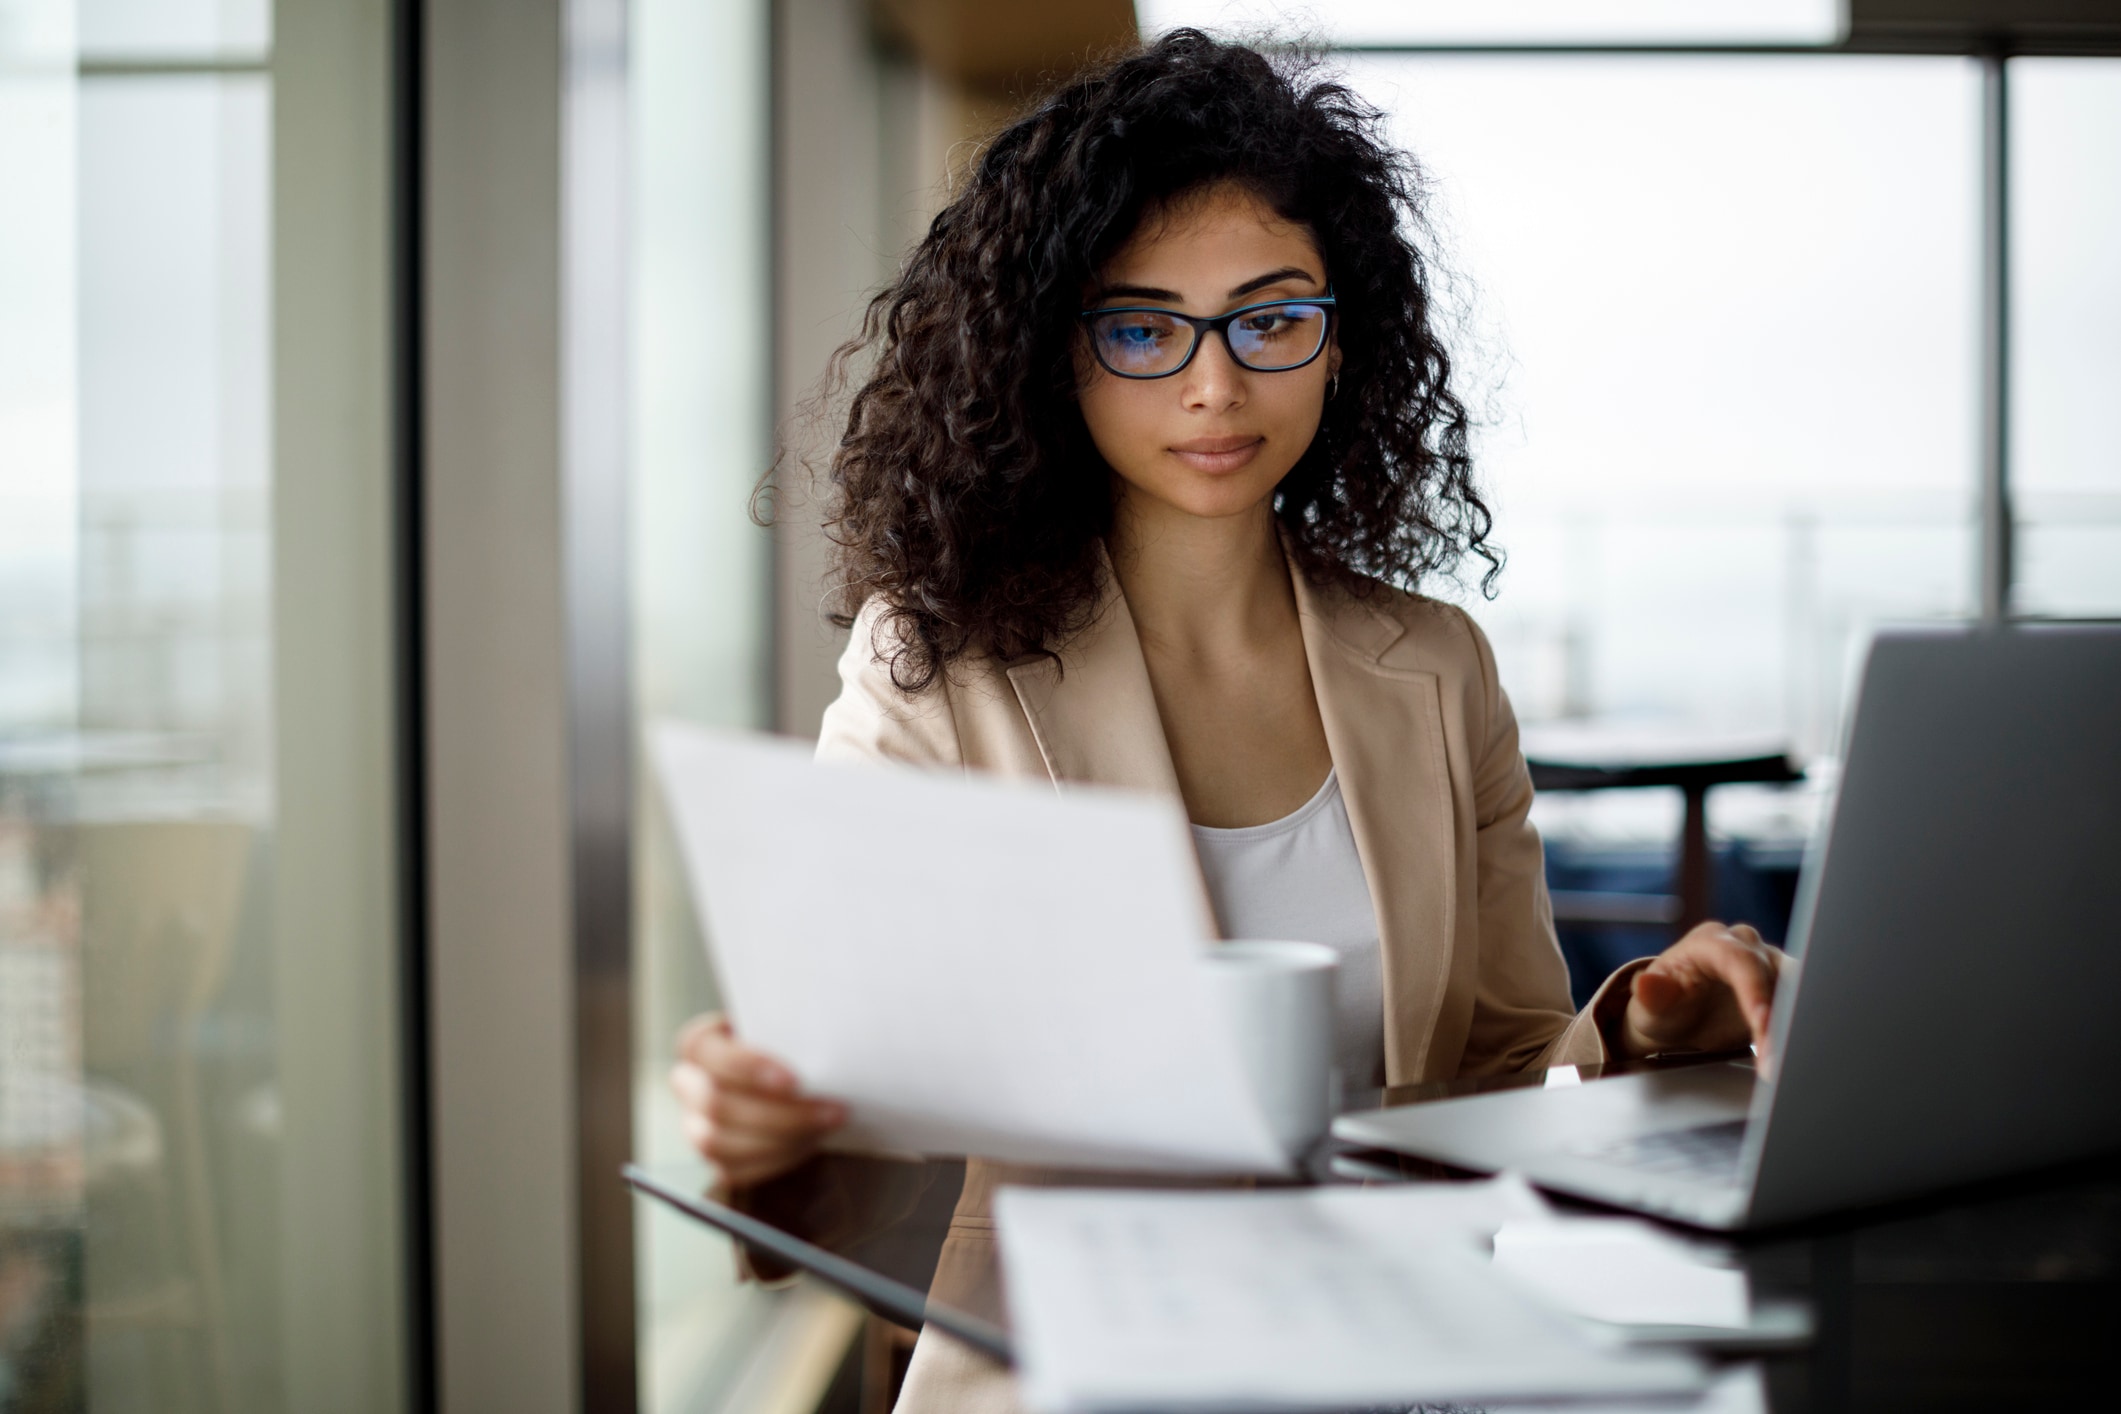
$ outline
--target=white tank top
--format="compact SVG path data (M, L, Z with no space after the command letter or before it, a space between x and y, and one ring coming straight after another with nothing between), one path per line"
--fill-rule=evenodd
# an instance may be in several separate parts
M1332 771L1312 799L1291 815L1264 825L1233 829L1191 827L1214 910L1225 938L1297 940L1325 943L1341 955L1337 983L1336 1060L1347 1088L1371 1087L1383 1084L1383 1000L1378 927L1347 811Z

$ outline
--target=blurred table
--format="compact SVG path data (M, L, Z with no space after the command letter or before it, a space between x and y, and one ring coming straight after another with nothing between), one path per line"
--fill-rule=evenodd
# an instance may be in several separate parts
M1793 784L1805 779L1791 759L1787 745L1776 738L1712 736L1591 722L1525 728L1521 740L1533 784L1537 791L1595 791L1660 787L1680 789L1684 810L1674 888L1675 907L1651 895L1638 907L1622 899L1594 899L1572 909L1570 900L1556 899L1556 920L1579 922L1671 922L1676 937L1711 915L1712 865L1706 814L1707 794L1715 786L1740 783Z

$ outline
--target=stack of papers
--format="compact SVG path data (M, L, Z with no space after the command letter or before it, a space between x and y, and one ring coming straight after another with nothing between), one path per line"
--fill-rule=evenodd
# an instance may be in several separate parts
M1544 1220L1547 1209L1523 1184L1507 1179L1488 1184L1240 1193L1192 1193L1005 1189L996 1205L1006 1285L1026 1401L1040 1411L1214 1408L1309 1410L1409 1403L1690 1395L1707 1386L1705 1367L1690 1355L1608 1341L1497 1272L1485 1246L1505 1224Z

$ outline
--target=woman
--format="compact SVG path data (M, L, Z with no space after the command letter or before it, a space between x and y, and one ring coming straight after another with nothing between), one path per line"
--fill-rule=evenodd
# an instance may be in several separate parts
M1475 557L1498 569L1413 230L1420 230L1415 170L1380 138L1377 113L1302 67L1184 30L1073 83L1000 135L870 312L863 339L876 356L830 468L841 620L854 628L818 753L1167 791L1186 805L1224 935L1313 937L1343 954L1339 1060L1351 1083L1398 1083L1763 1041L1781 957L1748 928L1703 924L1656 959L1621 970L1575 1015L1545 896L1529 778L1488 644L1469 616L1412 588ZM709 1017L686 1029L674 1078L696 1144L741 1198L832 1183L813 1150L844 1113ZM937 1296L977 1305L993 1280L989 1195L999 1181L1041 1180L973 1159L936 1281ZM1008 1408L1007 1378L962 1347L923 1335L902 1409Z

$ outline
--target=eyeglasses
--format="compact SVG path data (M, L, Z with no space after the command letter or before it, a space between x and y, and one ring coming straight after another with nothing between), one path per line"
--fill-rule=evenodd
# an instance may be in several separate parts
M1337 303L1329 289L1325 297L1268 302L1246 306L1207 319L1153 306L1090 309L1081 312L1093 353L1104 369L1123 378L1152 379L1175 375L1188 365L1199 348L1202 336L1211 330L1220 334L1233 360L1241 367L1258 372L1288 371L1308 365L1322 353Z

